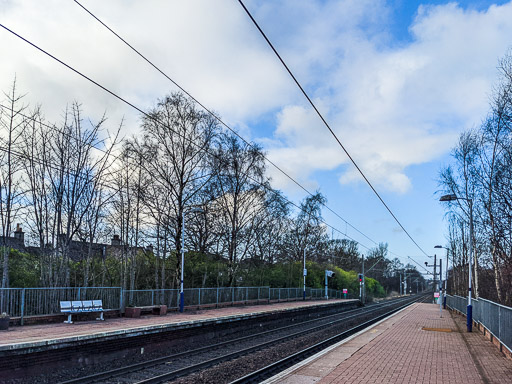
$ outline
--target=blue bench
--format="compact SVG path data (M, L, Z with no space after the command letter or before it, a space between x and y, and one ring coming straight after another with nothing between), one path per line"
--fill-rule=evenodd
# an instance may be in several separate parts
M89 300L85 301L60 301L60 305L61 313L64 313L68 315L68 320L63 322L65 323L72 324L72 314L99 312L101 313L100 317L95 320L99 320L104 321L103 313L104 311L101 300Z

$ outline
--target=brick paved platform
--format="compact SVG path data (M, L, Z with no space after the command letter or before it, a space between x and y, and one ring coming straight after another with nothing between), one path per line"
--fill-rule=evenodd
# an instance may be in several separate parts
M252 318L275 312L281 312L297 310L307 307L340 305L341 303L350 304L358 303L358 300L346 300L334 299L327 301L305 301L287 302L249 306L229 307L204 310L187 310L183 313L171 312L164 316L145 316L138 318L110 318L105 321L80 321L69 324L60 323L36 325L18 326L11 327L6 331L0 331L0 355L9 351L22 350L32 351L48 348L55 348L60 345L90 341L95 339L133 336L150 333L163 332L176 329L192 327L201 324L230 322Z
M478 330L467 334L464 317L443 310L441 319L438 305L428 304L415 304L371 328L312 357L306 361L266 381L267 384L286 384L371 383L384 384L417 383L452 384L493 383L508 384L512 383L512 360L508 359L488 340Z

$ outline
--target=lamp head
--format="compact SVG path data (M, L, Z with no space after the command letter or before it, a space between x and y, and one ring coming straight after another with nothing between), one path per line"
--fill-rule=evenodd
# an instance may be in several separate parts
M453 194L447 194L449 195L444 195L438 200L442 202L457 200L458 199L457 195Z

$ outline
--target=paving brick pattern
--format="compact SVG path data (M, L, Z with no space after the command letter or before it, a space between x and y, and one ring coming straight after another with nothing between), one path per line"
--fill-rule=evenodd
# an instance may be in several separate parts
M439 306L430 304L416 304L410 308L346 343L341 345L308 364L277 380L268 380L273 383L289 384L294 383L317 384L362 383L393 384L407 383L458 384L489 383L512 384L512 361L508 359L488 340L480 332L466 333L465 318L444 311L440 317ZM437 330L425 330L421 328L429 328ZM452 332L441 332L448 330Z

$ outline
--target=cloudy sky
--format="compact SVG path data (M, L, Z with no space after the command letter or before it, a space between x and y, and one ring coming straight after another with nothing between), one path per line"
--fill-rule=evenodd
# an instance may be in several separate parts
M427 254L433 254L436 243L445 245L443 211L438 201L436 178L440 169L450 163L450 151L461 131L478 125L487 113L489 96L497 76L496 63L512 45L512 2L479 0L458 2L398 0L293 0L273 1L245 0L247 6L345 146L413 238ZM311 191L320 190L327 198L330 207L367 237L327 211L323 213L328 223L362 243L360 250L376 245L371 241L388 243L391 252L405 263L409 255L421 264L428 259L401 230L352 165L296 87L236 0L190 0L184 1L142 0L120 1L81 0L82 4L127 40L203 104L217 112L233 128L264 147L269 158ZM150 108L161 97L177 88L147 64L71 0L0 0L0 23L49 52L142 109ZM67 104L75 100L82 103L85 113L94 120L106 112L110 129L114 130L124 118L123 135L139 133L139 113L0 28L0 90L8 91L15 76L27 103L41 104L49 121L59 121ZM298 203L305 194L269 165L274 186Z

